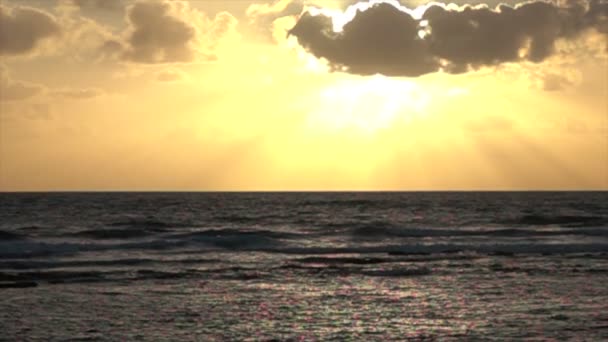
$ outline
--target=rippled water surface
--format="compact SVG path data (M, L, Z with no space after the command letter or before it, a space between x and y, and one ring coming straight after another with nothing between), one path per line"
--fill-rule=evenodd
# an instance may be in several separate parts
M607 340L608 332L608 192L587 193L168 193L0 194L0 340L252 340L523 340Z

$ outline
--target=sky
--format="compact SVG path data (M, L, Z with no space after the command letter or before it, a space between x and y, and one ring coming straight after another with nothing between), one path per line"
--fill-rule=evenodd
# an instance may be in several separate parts
M586 0L429 3L423 1L283 0L279 1L159 0L1 0L0 5L0 191L130 191L469 190L608 190L608 1Z

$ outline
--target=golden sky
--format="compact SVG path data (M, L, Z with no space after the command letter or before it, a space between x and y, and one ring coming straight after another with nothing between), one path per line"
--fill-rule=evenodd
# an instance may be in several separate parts
M466 190L608 189L608 2L595 0L544 2L471 3L429 4L422 1L283 0L279 1L79 0L3 0L0 4L0 191L133 190Z

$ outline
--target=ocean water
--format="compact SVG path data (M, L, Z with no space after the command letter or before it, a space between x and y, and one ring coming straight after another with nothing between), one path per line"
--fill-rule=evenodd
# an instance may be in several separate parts
M0 194L0 341L107 341L130 340L256 341L517 340L608 340L608 192L512 192L422 193L98 193Z

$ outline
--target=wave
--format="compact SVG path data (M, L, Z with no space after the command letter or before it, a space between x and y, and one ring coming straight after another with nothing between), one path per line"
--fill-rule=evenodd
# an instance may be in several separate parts
M164 228L178 228L189 227L193 225L187 222L170 222L159 220L147 218L148 219L136 218L129 218L129 219L111 222L105 224L106 226L111 227L122 227L141 228L149 230L160 229L160 231L164 231L163 227Z
M34 287L41 283L56 284L90 283L111 282L129 283L133 281L162 280L174 281L185 279L200 281L199 286L205 286L208 281L215 280L236 280L243 281L285 277L286 273L291 275L298 274L308 277L340 277L352 275L374 277L416 277L434 274L440 275L468 273L484 274L503 273L554 274L557 266L553 264L536 263L536 258L528 259L520 259L522 262L514 263L509 260L493 259L491 263L483 261L474 264L468 263L442 263L421 264L405 262L400 258L388 258L387 262L394 262L386 265L362 264L336 264L330 263L321 265L295 262L288 260L279 266L259 265L252 267L233 266L204 269L194 268L179 268L175 269L161 268L146 268L119 270L31 270L19 272L0 272L0 288ZM569 274L597 274L604 275L608 274L608 269L596 266L560 265L560 271Z
M512 219L503 220L498 222L499 223L513 225L541 226L554 225L558 225L564 227L600 226L608 225L608 217L602 216L591 216L569 215L556 215L552 216L544 215L528 214L530 215L525 215Z
M235 224L258 224L261 222L285 222L293 218L293 213L289 212L283 213L268 213L264 214L254 213L228 214L217 214L212 217L213 220L216 221Z
M303 238L308 236L304 234L265 230L256 230L228 229L209 229L173 235L170 238L175 238L190 242L196 242L221 248L228 249L238 249L260 248L283 245L282 240Z
M94 271L31 271L29 272L22 272L13 274L9 273L0 273L0 282L11 282L15 283L30 282L34 282L36 283L42 281L53 284L71 282L92 282L104 280L105 276L104 272Z
M17 233L0 230L0 241L20 240L26 238L22 235Z
M306 257L308 258L294 259L292 260L293 262L318 264L356 264L360 265L375 264L391 262L394 262L394 260L390 258L364 257L363 258L359 257Z
M382 277L395 277L418 276L431 275L431 269L424 267L420 267L418 268L405 268L383 269L364 271L362 271L361 274L369 276Z
M301 205L306 206L347 206L347 207L372 205L376 206L384 204L385 201L379 201L376 199L317 199L315 200L308 200L302 201Z
M338 234L329 239L323 239L314 234L287 232L266 230L212 229L179 233L168 233L150 237L145 229L125 230L120 229L78 232L68 238L45 240L36 239L10 232L4 232L3 238L0 242L0 259L13 259L52 256L68 256L80 253L119 250L138 250L171 251L189 249L202 253L212 251L253 251L292 254L367 253L392 253L425 254L446 253L456 251L472 251L482 253L564 253L608 251L608 243L585 243L581 240L574 243L551 243L538 239L534 242L534 237L545 236L579 236L602 237L608 236L608 228L580 228L541 230L532 230L523 228L483 230L431 229L394 229L389 227L375 230L370 227L363 229L354 229L350 235ZM443 239L424 239L418 244L407 241L400 241L396 237L406 238L413 237L455 237L532 237L527 244L518 243L514 240L489 239L458 243ZM74 236L92 236L91 240L75 240ZM333 247L336 238L342 247Z
M27 225L18 228L15 230L22 231L27 231L29 232L41 230L46 228L46 227L38 225Z
M8 239L0 242L0 258L9 259L51 256L70 256L78 253L117 250L164 250L190 246L200 248L201 251L217 249L241 251L254 250L263 250L271 248L278 248L286 243L282 239L291 239L306 236L301 234L270 231L266 230L258 231L245 231L233 229L211 229L205 230L162 235L154 239L140 240L129 240L138 237L146 237L148 232L139 230L100 230L96 231L90 230L69 235L70 238L59 241L48 240ZM95 237L90 241L81 241L70 239L84 236ZM111 242L96 242L96 241L110 238Z
M186 241L170 241L158 239L158 240L124 243L125 242L115 243L106 243L102 244L82 242L54 242L46 241L24 240L10 241L0 242L0 258L7 259L14 259L55 256L71 256L85 252L93 252L117 250L161 250L182 247L189 243Z
M186 270L175 272L162 271L156 270L145 269L141 269L136 271L135 278L134 280L141 280L156 279L160 280L165 279L179 279L199 277L201 272L197 270Z
M17 282L0 282L0 288L26 288L37 287L38 283L31 281L19 281Z
M509 258L486 258L480 255L460 253L437 255L419 258L402 257L403 254L393 254L387 257L381 256L370 257L363 253L352 256L343 256L311 257L291 259L284 259L277 264L245 264L235 266L225 260L202 259L202 262L214 263L204 268L196 266L190 268L185 265L178 267L159 267L153 263L142 267L132 267L116 269L94 268L116 262L116 260L94 261L83 263L77 260L67 261L61 265L61 269L32 269L5 271L0 272L0 287L33 287L41 283L56 284L115 282L125 283L133 281L164 280L172 281L184 279L198 280L203 287L209 280L237 280L244 281L260 279L281 278L290 275L300 275L308 277L364 276L371 277L416 277L434 274L441 275L472 272L481 274L501 273L553 274L558 266L562 272L570 274L581 273L598 274L603 275L608 274L608 270L601 265L586 265L575 263L538 262L538 256L524 256L516 262ZM140 266L146 264L149 260L126 259L117 261L128 266ZM65 268L70 265L75 266L87 266L85 270ZM467 259L478 259L471 262ZM608 257L605 253L602 258Z
M0 269L24 270L29 269L47 269L60 268L83 267L117 267L130 266L153 265L193 265L218 263L222 260L214 259L201 259L203 258L166 260L149 258L131 258L127 259L90 260L55 260L51 261L43 260L34 260L0 261Z
M17 272L19 273L6 273L0 272L0 288L34 287L41 283L54 284L81 283L120 282L129 281L160 280L200 279L201 280L217 279L236 280L248 280L257 279L270 275L267 271L237 267L229 267L209 270L187 269L180 269L175 271L171 271L154 269L141 269L122 271L103 271L97 270L85 271L63 270L40 271L40 270Z
M70 234L67 236L79 237L83 237L95 239L123 239L140 238L156 234L164 230L155 229L151 231L151 230L141 228L135 229L128 228L126 229L97 229L85 230Z
M102 271L98 270L84 271L64 270L38 271L40 270L12 273L4 273L0 272L0 283L12 284L33 283L37 284L42 282L50 284L75 283L91 283L142 280L157 280L170 279L174 280L188 278L204 278L205 272L193 269L184 269L177 271L166 271L151 269L138 269L140 270L116 271Z
M188 239L199 239L216 238L240 236L249 237L262 237L274 239L286 239L304 237L307 235L298 233L274 231L270 230L254 230L232 229L208 229L204 230L199 230L186 233L177 234L171 236Z
M436 237L506 237L561 236L569 235L592 236L608 236L608 228L603 228L599 227L593 228L548 229L526 228L506 228L484 229L435 229L413 228L405 229L383 222L379 224L375 223L355 225L350 231L350 235L356 239L378 239L390 237L413 238Z
M424 255L458 253L464 253L468 252L488 255L497 254L511 255L520 254L568 254L591 253L608 253L608 243L582 243L570 244L548 243L514 243L510 244L435 244L425 245L419 244L401 245L397 244L391 245L363 246L331 247L289 247L263 250L274 253L310 255L337 254L349 254L356 253L361 254L384 253L391 255Z

